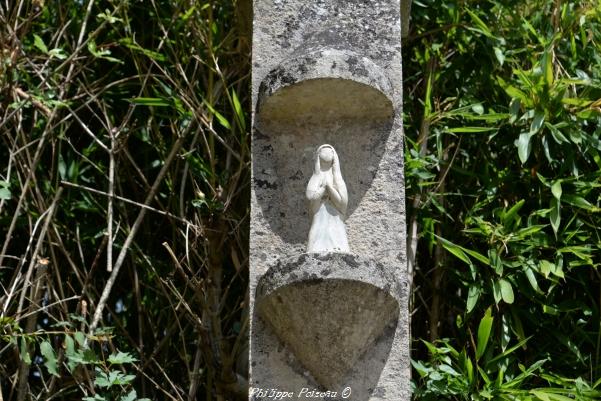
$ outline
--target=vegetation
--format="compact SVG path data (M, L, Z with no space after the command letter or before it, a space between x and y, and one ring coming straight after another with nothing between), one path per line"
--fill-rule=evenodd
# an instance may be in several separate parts
M22 1L0 8L1 73L0 80L1 141L0 269L0 378L4 400L44 399L131 400L146 398L156 400L221 400L245 393L246 327L246 307L249 189L248 101L250 2L217 2L167 1L85 1Z
M214 1L154 0L142 2L115 0L93 1L24 0L0 3L0 379L0 400L246 400L249 167L249 94L251 3L247 0ZM409 263L414 279L412 305L415 400L512 400L557 401L601 399L601 277L599 266L601 212L601 5L594 1L415 0L412 9L412 28L404 43L405 99L405 169L407 190Z
M601 400L601 276L599 268L600 227L601 111L601 5L592 1L413 1L413 28L405 48L406 173L412 209L408 223L411 232L419 233L409 240L415 250L413 315L423 317L413 322L416 400Z

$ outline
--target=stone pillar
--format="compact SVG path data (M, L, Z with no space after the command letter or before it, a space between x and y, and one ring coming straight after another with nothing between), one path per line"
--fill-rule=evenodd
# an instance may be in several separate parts
M254 0L252 80L253 112L250 262L250 400L274 400L272 390L293 393L293 398L304 398L309 391L331 391L329 399L409 401L410 397L408 287L406 272L406 248L402 132L401 22L399 0ZM348 194L348 203L341 214L348 239L348 250L312 253L305 252L313 215L305 197L308 183L315 169L316 151L322 144L330 144L335 149Z

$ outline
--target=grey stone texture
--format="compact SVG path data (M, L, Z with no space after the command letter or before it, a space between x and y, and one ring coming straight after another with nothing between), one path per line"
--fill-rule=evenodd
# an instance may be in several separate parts
M362 371L357 362L373 345L387 327L396 328L400 300L406 291L383 265L373 260L359 257L355 255L330 253L326 254L305 254L282 261L271 268L260 280L256 292L256 305L258 313L269 325L279 339L290 348L294 356L325 389L334 389L343 383L347 375L354 370Z
M405 210L402 138L401 3L391 0L255 0L252 73L253 113L250 268L250 387L291 391L298 395L302 388L338 391L338 400L344 387L352 388L351 400L409 400L409 353L405 233ZM349 197L346 224L350 254L305 254L305 247L311 221L304 194L307 183L312 174L314 151L324 143L332 144L338 154ZM251 394L251 400L270 399Z

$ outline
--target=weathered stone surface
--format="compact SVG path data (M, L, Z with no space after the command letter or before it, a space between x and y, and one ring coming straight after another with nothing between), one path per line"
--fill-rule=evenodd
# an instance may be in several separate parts
M302 388L318 388L340 392L347 386L353 389L350 400L409 400L409 352L405 242L405 209L402 155L402 95L400 2L392 0L316 0L311 2L296 0L254 0L253 64L253 115L251 216L250 295L251 336L250 347L250 385L255 388L276 388L298 394ZM325 143L332 145L338 154L348 193L346 225L350 254L308 255L304 253L311 222L304 194L313 170L315 149Z
M356 121L377 119L384 120L390 119L393 113L393 106L391 100L393 95L392 86L387 76L381 68L372 61L349 50L341 50L329 48L318 48L305 53L296 54L293 58L285 60L271 71L260 84L257 111L257 125L261 127L271 123L278 122L288 125L298 124L308 119L320 121L348 119Z
M350 248L356 253L376 252L393 261L404 257L404 184L402 172L401 98L402 90L399 3L392 1L324 1L256 0L254 4L253 71L253 178L251 239L252 243L251 258L265 259L303 251L310 225L304 198L300 197L311 175L314 149L325 142L334 146L341 160L349 194L348 217L347 223ZM305 68L298 68L292 60L303 60ZM259 275L266 269L257 265Z
M261 279L257 288L256 304L259 314L270 326L283 343L288 346L299 361L324 388L334 389L340 386L350 370L355 367L359 358L371 349L386 327L395 327L399 312L399 301L402 291L396 277L377 261L350 254L331 253L327 254L305 254L278 262Z

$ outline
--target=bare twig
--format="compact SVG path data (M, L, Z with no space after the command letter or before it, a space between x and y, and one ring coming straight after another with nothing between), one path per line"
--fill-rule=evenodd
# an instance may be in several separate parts
M45 257L36 261L35 267L36 271L36 277L31 287L30 296L31 301L30 308L30 314L27 320L24 332L28 334L33 332L35 328L37 320L37 312L43 293L42 289L45 283L45 275L47 271L47 267L49 262ZM25 356L22 356L20 365L17 392L17 401L24 401L27 395L29 369L30 364L25 362ZM25 352L29 354L31 351L31 346L27 345L25 348ZM23 288L23 293L26 293L27 288ZM21 340L26 342L26 339Z
M32 255L31 261L23 282L24 289L26 288L30 280L32 273L37 262L36 258L40 251L50 223L54 215L55 210L63 190L63 188L59 187L52 202L50 207L43 227L38 237L38 242L37 240L36 246ZM20 298L16 315L16 318L19 319L23 306L26 292L27 291L23 290Z
M193 225L190 221L181 218L171 213L160 210L152 207L146 204L140 203L127 198L122 197L118 195L113 195L112 198L122 201L129 204L134 205L141 208L146 209L155 213L169 217L182 223ZM61 185L67 186L84 190L93 193L109 197L110 195L106 192L82 185L66 181L60 181Z
M32 230L30 236L25 252L23 256L19 262L10 286L10 290L6 294L6 300L3 307L0 317L4 317L6 315L10 301L12 297L15 292L21 276L21 270L22 266L26 263L28 254L36 234L38 226L40 222L44 221L44 217L49 213L49 209L44 211L41 215L36 221Z
M407 262L408 276L412 283L416 265L418 237L418 209L421 203L422 194L416 194L412 202L412 214L409 225L408 235ZM431 121L430 110L425 110L422 119L419 132L418 142L420 146L419 156L422 157L426 155L428 147L428 141L430 133L430 125ZM426 96L430 96L432 86L436 67L436 63L433 57L428 66L428 77L424 83L426 86L425 90ZM426 99L428 104L430 99Z
M22 190L9 227L2 249L0 252L0 266L3 266L3 261L9 246L16 223L21 211L26 196L28 192L29 185L33 178L34 173L38 164L49 133L47 128L42 135L42 137L38 144L32 165L29 168L29 172L25 181L22 186L23 190ZM50 120L54 114L54 112L49 119Z
M17 97L31 101L32 104L43 112L45 116L49 117L51 114L51 110L45 105L41 102L30 95L21 89L14 86L13 91Z
M109 152L109 171L107 215L107 234L108 238L107 245L107 271L111 272L113 268L113 208L114 186L115 164L115 136L111 129L109 132L111 145Z
M89 329L90 334L93 334L99 323L107 300L116 281L118 274L127 254L129 248L142 223L147 209L141 208L128 236L125 241L113 268L113 271L106 284L96 308L92 322ZM172 148L150 191L147 195L144 204L147 205L152 201L171 163L183 144L184 136L182 135L177 139Z

